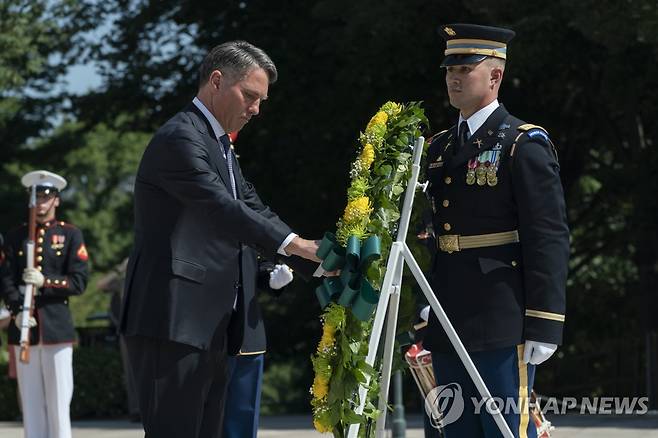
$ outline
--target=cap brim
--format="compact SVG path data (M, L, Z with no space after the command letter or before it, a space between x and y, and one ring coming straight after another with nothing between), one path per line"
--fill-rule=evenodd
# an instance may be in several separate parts
M445 57L440 66L440 67L444 67L456 65L476 64L484 60L488 56L477 54L469 55L453 54Z
M29 188L33 186L51 186L60 191L66 187L67 183L66 179L49 171L41 170L30 172L24 175L21 180L22 184L26 187Z

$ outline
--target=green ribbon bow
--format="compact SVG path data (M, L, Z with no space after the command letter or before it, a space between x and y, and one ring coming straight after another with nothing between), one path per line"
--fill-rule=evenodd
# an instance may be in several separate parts
M349 237L346 247L341 247L333 233L326 233L317 252L317 256L324 261L320 264L324 270L329 272L341 269L341 276L325 278L320 286L316 288L315 292L322 308L327 306L334 296L338 296L338 304L351 308L355 317L362 321L368 320L377 304L379 294L369 282L365 275L370 264L381 257L381 246L379 236L370 236L361 244L359 238L353 235Z

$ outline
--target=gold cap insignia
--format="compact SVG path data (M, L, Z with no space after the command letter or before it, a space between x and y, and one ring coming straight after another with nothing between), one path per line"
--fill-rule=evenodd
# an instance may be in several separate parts
M443 29L445 33L451 36L455 36L456 34L456 33L451 27L447 27L447 26Z

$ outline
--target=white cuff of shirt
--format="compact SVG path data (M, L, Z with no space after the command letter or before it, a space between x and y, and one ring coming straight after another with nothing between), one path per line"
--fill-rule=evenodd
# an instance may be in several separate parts
M289 256L289 254L285 252L285 249L295 237L299 236L295 233L290 233L278 248L277 253L284 256Z

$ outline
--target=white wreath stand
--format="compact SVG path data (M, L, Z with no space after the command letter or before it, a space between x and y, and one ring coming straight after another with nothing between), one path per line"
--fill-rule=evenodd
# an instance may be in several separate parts
M406 190L396 240L392 245L387 264L387 268L378 302L366 360L369 365L374 366L385 318L388 311L382 367L378 408L380 414L376 423L376 438L384 438L386 417L388 405L388 397L400 296L403 269L405 262L410 269L452 344L483 399L491 401L492 397L489 391L422 272L405 241L409 226L415 192L419 187L426 191L427 183L419 185L418 180L424 141L422 136L416 140L414 147L412 171ZM496 403L486 403L498 427L505 438L514 438ZM360 416L363 412L369 379L359 389L359 405L355 412ZM360 423L350 425L347 438L357 438Z

